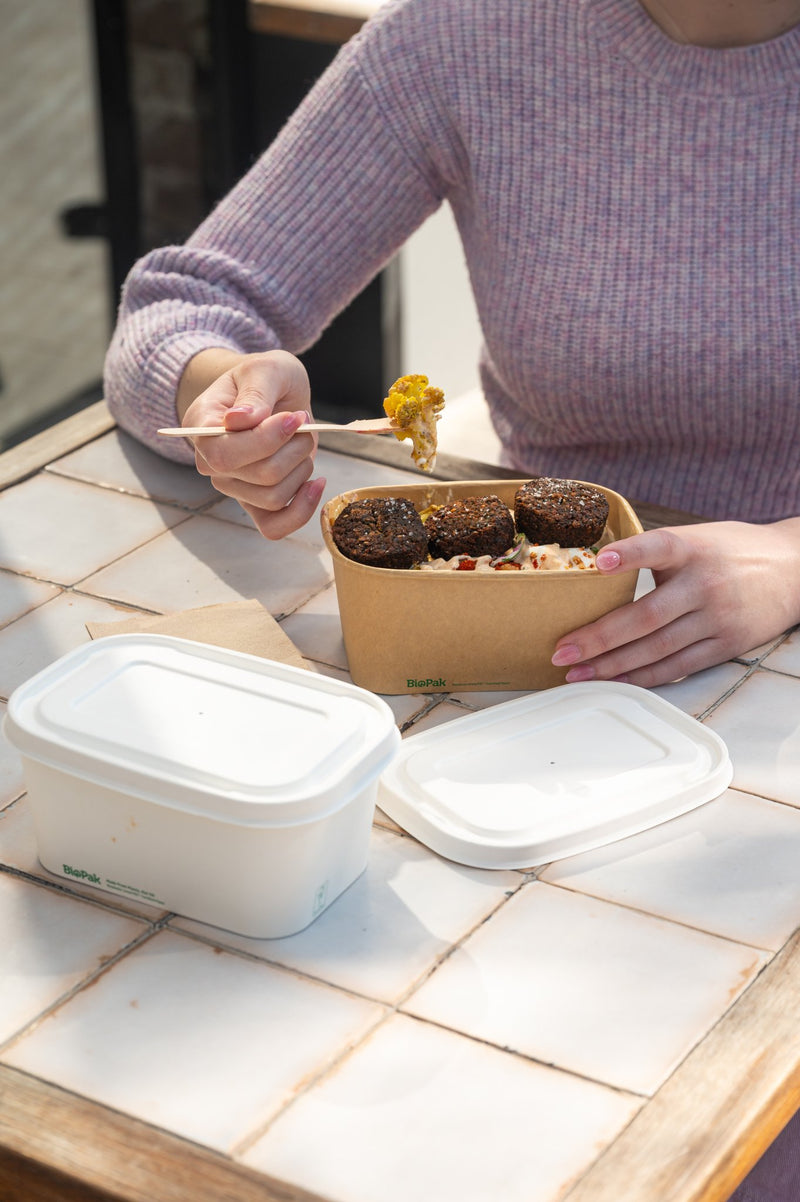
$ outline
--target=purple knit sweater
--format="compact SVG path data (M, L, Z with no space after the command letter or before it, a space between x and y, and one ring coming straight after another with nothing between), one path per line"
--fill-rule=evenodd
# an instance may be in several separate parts
M484 336L481 364L483 387L509 462L523 474L546 474L598 481L631 496L719 517L769 520L800 513L800 29L754 47L721 50L677 45L664 35L635 0L391 0L343 50L270 149L185 244L151 252L134 267L125 289L106 369L106 398L120 425L163 453L191 461L184 443L163 445L153 431L175 423L174 395L185 362L201 348L222 346L248 352L274 347L303 351L443 200L450 202L460 231Z

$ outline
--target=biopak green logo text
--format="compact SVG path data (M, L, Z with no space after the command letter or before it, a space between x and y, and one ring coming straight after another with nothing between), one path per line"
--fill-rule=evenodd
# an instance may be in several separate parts
M407 678L406 685L409 688L420 688L443 687L447 684L445 678L431 678L423 679Z
M69 865L63 863L62 867L65 874L96 884L101 884L100 878L97 874L91 873L82 869L76 869Z

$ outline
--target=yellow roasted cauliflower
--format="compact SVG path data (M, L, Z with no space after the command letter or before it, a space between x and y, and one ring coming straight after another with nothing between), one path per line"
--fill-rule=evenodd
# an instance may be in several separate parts
M398 428L394 436L400 440L411 438L412 444L412 457L422 471L431 472L435 463L437 446L436 427L445 400L443 390L430 385L427 376L420 374L411 374L400 377L391 387L383 403L384 412Z

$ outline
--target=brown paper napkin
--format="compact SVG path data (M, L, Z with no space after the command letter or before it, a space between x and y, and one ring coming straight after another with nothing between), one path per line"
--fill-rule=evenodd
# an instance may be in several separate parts
M166 615L155 616L139 615L116 622L86 623L86 629L92 639L114 634L141 633L160 633L247 653L264 658L315 671L313 664L306 660L269 612L256 599L239 602L213 605Z

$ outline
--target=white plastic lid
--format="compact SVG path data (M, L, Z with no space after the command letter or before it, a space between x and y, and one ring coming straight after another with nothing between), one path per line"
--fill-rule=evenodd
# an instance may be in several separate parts
M720 794L730 784L732 769L726 747L718 735L652 692L622 683L589 682L561 686L495 706L408 738L380 780L377 804L409 833L446 858L476 867L517 868L534 866L606 844L686 812Z
M356 792L376 778L397 750L399 736L391 709L381 698L350 684L276 662L168 636L140 634L108 636L69 653L19 687L10 698L5 723L6 734L22 754L78 776L182 809L252 825L284 824L313 819L346 803Z

